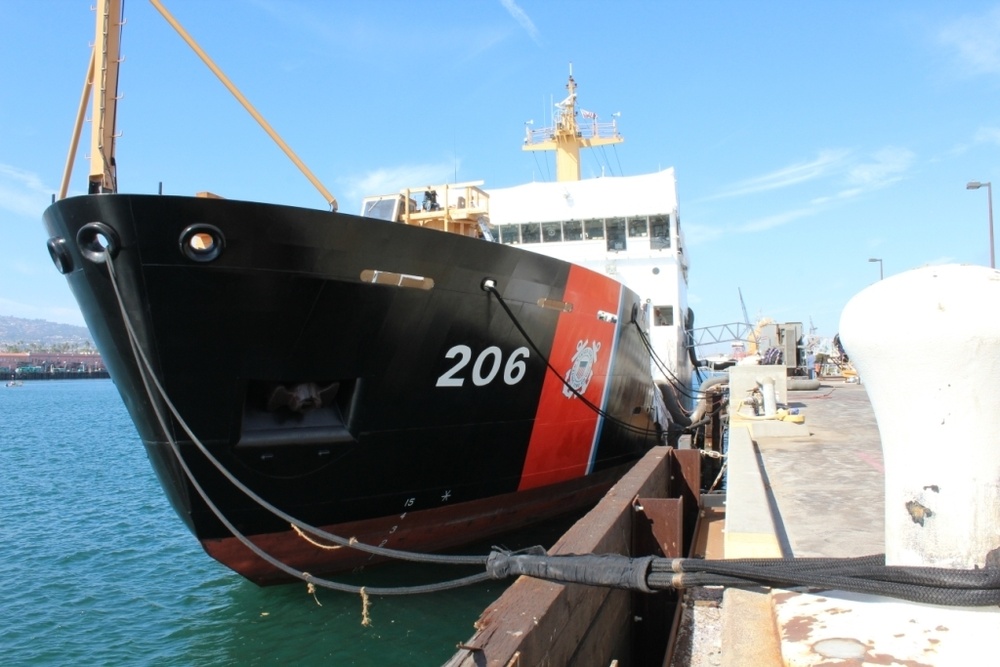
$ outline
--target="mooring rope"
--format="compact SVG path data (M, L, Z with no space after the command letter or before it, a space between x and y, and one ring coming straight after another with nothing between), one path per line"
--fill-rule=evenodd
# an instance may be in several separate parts
M394 595L426 593L459 587L486 580L525 575L562 583L574 583L649 592L684 589L697 586L746 586L803 587L840 590L886 596L927 604L967 606L1000 606L1000 558L992 557L982 569L967 570L927 567L885 566L884 555L849 558L754 559L712 560L611 555L550 556L540 547L517 553L496 549L485 559L486 572L460 579L421 586L370 589L333 582L293 568L269 555L238 531L210 499L188 467L149 386L151 382L177 421L203 454L241 491L291 524L320 537L363 551L424 562L447 562L453 564L482 564L485 557L437 556L373 547L331 534L298 521L263 500L229 473L192 433L170 401L139 344L121 295L112 259L107 252L105 260L127 333L143 382L161 428L185 474L208 507L239 541L272 566L309 584L308 591L315 595L315 586L361 595L364 623L370 623L368 595Z
M141 378L157 419L171 449L192 485L212 512L235 537L255 554L284 573L308 583L343 592L360 594L362 588L328 580L291 567L262 550L232 524L210 498L195 477L181 454L177 440L173 438L150 385L151 383L177 422L203 455L237 488L265 509L302 530L337 544L380 556L425 563L439 563L455 565L480 565L485 563L487 556L463 556L423 554L372 546L333 534L296 519L262 498L239 480L214 457L191 430L181 416L157 378L148 359L140 346L122 297L111 253L105 252L105 261L132 351L137 360ZM482 573L449 581L410 587L366 588L370 595L401 595L418 594L458 588L488 580L489 574Z
M1000 567L993 565L980 569L964 570L930 567L886 566L884 554L851 558L804 558L705 560L701 559L649 557L634 558L618 555L577 555L555 556L536 553L510 553L494 550L487 564L487 570L496 578L525 575L561 583L573 583L646 592L684 589L703 586L796 588L801 587L863 593L896 598L918 603L952 606L1000 606Z

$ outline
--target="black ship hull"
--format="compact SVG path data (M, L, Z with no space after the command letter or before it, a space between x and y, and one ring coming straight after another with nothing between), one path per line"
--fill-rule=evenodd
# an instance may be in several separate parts
M221 199L136 195L92 195L55 202L45 213L52 259L66 276L172 506L211 555L259 584L277 580L282 574L239 543L197 490L195 482L236 529L295 568L315 573L348 569L371 558L350 548L320 549L303 540L281 519L236 488L223 470L271 504L301 521L376 545L419 551L451 547L593 503L627 466L660 441L640 304L636 295L612 279L556 259L479 239L344 214Z

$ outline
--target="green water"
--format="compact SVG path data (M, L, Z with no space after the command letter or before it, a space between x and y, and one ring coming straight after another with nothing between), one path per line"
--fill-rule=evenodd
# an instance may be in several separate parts
M499 582L423 596L371 598L371 626L361 626L362 608L359 597L320 589L315 600L302 583L260 589L207 557L167 503L113 384L108 380L30 381L19 388L0 387L0 572L4 572L0 604L0 662L5 665L440 665L454 653L456 644L471 637L477 616L508 584ZM418 565L380 567L351 576L350 583L377 586L450 579L470 572L445 569L430 572ZM562 528L549 528L526 539L545 543Z

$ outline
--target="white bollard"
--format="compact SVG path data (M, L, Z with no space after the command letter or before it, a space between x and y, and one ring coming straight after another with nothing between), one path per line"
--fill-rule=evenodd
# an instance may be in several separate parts
M1000 549L1000 271L978 266L946 265L920 268L879 281L852 298L843 311L840 324L840 338L865 385L879 426L885 465L885 558L888 565L917 565L967 569L984 566L988 552Z
M772 377L767 377L755 380L761 388L763 401L764 417L774 417L776 413L776 402L775 379Z

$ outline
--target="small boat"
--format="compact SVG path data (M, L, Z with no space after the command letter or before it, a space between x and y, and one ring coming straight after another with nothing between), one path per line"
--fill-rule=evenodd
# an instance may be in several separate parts
M23 386L23 381L19 380L10 380L6 382L6 387L19 387Z
M286 580L291 572L321 573L350 570L382 557L317 538L313 528L369 545L411 551L434 551L455 547L592 505L649 448L667 443L679 433L664 406L662 389L690 377L685 338L687 264L678 222L672 170L634 178L570 180L490 192L475 183L423 185L365 199L361 215L203 196L118 193L114 154L119 0L100 0L97 11L104 71L95 99L90 194L57 200L44 214L51 259L69 283L168 498L208 554L260 585ZM598 123L578 128L573 76L558 124L542 142L564 157L601 140Z

